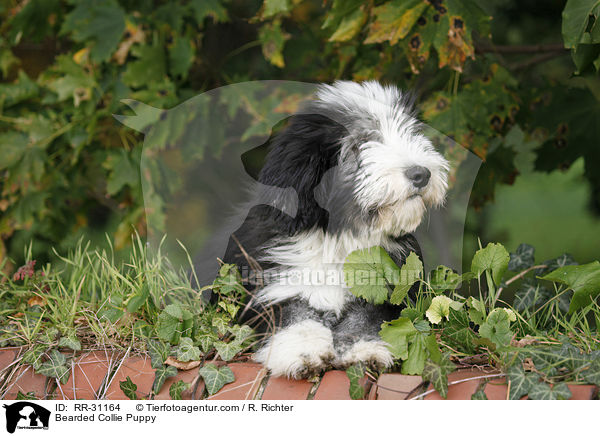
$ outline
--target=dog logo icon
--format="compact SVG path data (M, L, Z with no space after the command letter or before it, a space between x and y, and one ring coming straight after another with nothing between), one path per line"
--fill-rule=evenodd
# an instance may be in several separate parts
M48 429L50 416L51 412L45 408L32 402L22 401L8 405L4 405L6 417L6 428L9 433L14 433L17 428L22 429Z

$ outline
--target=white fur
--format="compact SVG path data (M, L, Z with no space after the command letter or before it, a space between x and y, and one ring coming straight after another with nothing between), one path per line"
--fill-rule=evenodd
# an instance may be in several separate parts
M339 316L345 304L355 297L351 294L343 280L343 265L346 258L352 251L380 245L390 251L399 250L399 246L389 238L377 232L356 236L349 232L344 232L340 235L332 235L320 229L315 229L277 242L267 249L261 260L277 262L280 266L266 272L265 277L267 281L266 286L258 293L258 301L262 303L275 304L292 298L299 297L307 301L312 308L324 311L332 311Z
M271 337L263 347L255 354L254 359L269 368L273 376L284 376L294 378L300 378L306 375L306 371L322 370L334 359L335 353L332 334L331 330L314 320L304 320L281 330Z
M341 355L336 361L336 366L339 367L345 368L360 362L365 362L373 364L380 369L391 367L393 363L393 356L389 350L385 342L377 340L371 341L359 340L348 350Z

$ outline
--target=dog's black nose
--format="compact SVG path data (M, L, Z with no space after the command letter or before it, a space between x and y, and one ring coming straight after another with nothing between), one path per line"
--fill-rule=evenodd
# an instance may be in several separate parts
M427 168L420 166L412 166L405 170L405 174L408 179L412 182L415 187L419 188L423 188L428 184L431 174L431 173Z

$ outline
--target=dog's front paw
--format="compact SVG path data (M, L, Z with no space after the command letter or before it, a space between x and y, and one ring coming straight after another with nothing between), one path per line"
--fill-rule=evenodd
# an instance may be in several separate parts
M375 340L359 340L353 344L350 348L343 352L335 362L335 366L339 368L347 368L358 363L365 363L368 367L379 371L391 367L393 363L393 357L387 346L383 341Z
M285 328L277 333L255 354L254 359L267 367L274 376L284 376L297 379L309 378L319 374L328 368L335 359L335 351L333 345L333 338L331 330L315 320L306 320Z

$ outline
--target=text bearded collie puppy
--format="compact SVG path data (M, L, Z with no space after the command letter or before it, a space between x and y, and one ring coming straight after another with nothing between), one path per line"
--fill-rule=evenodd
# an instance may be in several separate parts
M243 227L236 232L237 246L245 248L243 257L238 250L228 250L225 261L243 265L249 256L259 260L264 272L264 287L258 287L250 304L254 313L274 312L274 329L255 354L255 360L265 365L273 375L297 378L309 377L329 367L344 368L361 361L381 370L392 365L392 355L378 335L382 322L399 317L398 306L370 304L350 293L342 273L344 260L353 250L382 246L399 266L412 250L421 256L417 241L411 234L419 225L428 207L442 205L446 195L448 163L423 134L412 113L412 102L395 87L372 82L359 83L338 81L332 85L320 85L315 97L290 118L287 126L273 138L259 181L263 185L294 189L297 194L297 214L291 216L272 206L257 206L251 212Z

